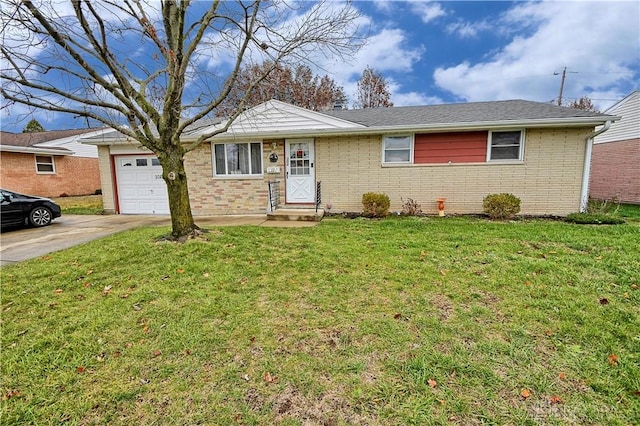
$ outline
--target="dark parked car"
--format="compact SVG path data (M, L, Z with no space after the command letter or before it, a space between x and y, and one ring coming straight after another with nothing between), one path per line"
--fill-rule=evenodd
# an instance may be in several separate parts
M53 219L61 216L61 208L51 200L46 198L26 195L2 189L0 189L1 205L1 225L4 226L32 224L32 226L39 227L49 225Z

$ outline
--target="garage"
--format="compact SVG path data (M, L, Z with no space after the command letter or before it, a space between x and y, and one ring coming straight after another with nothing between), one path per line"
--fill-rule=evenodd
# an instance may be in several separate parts
M162 168L157 157L145 155L127 155L125 156L115 156L115 162L116 166L119 209L120 214L170 214L166 184L162 178Z

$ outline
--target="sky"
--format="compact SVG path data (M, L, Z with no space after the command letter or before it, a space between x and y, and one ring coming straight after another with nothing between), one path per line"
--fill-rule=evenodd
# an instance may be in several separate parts
M421 105L514 99L523 99L544 102L557 102L564 69L566 74L562 97L565 104L584 96L591 98L598 109L605 110L631 92L640 89L640 2L636 1L406 1L377 1L357 1L353 4L361 14L359 22L367 35L367 42L358 53L346 60L331 58L316 59L315 71L320 74L327 74L346 90L350 107L355 99L357 83L365 67L369 66L386 78L394 106ZM24 108L13 107L0 112L1 128L5 131L20 132L31 118L36 118L48 130L86 127L86 120L68 115L39 111L26 113Z

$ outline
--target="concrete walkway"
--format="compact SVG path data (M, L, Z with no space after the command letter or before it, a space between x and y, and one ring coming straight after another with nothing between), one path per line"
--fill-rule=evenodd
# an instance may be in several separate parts
M23 228L3 230L0 236L0 260L2 266L13 264L25 260L39 257L49 253L64 249L119 232L139 227L170 226L170 217L153 215L65 215L53 221L51 225L40 228ZM241 215L235 216L195 217L196 225L207 228L217 226L238 226L245 225L279 227L305 227L316 226L318 222L288 221L267 221L266 215Z

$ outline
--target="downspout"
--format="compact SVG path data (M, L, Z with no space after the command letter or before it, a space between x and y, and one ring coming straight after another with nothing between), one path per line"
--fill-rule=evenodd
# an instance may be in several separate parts
M594 138L608 130L610 127L612 122L611 120L607 120L602 128L591 133L586 139L586 148L584 168L582 186L581 197L580 212L586 212L588 203L588 196L590 173L591 161Z

